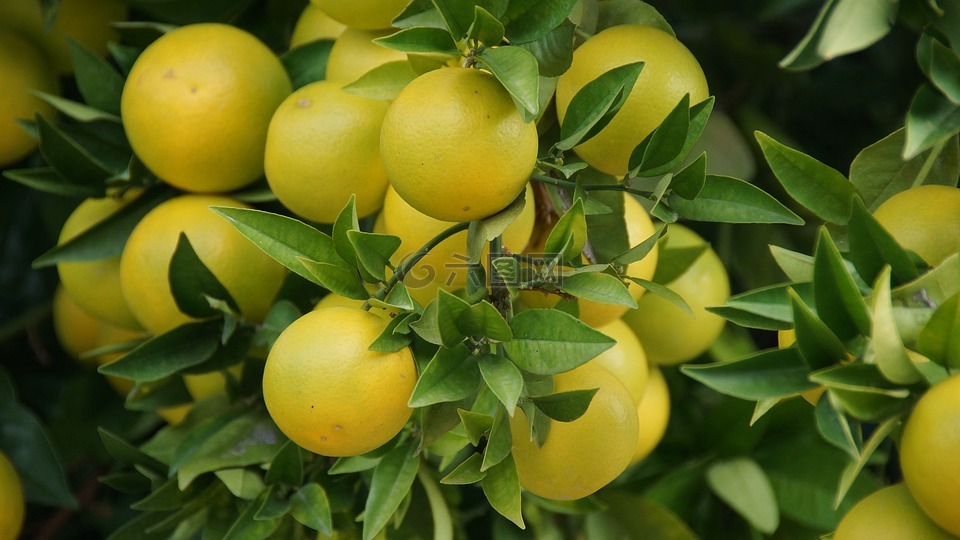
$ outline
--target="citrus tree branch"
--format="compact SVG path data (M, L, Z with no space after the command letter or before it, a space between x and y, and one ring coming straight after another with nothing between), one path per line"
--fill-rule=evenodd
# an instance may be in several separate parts
M653 193L649 191L632 188L622 184L584 184L581 186L584 191L621 191L648 198ZM537 173L532 173L531 178L540 182L557 186L562 188L573 189L577 188L576 182L568 180L555 178Z

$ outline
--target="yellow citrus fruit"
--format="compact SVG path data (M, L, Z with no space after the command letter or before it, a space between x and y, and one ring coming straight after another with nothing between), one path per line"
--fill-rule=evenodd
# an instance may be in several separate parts
M655 231L654 225L645 209L632 196L625 196L624 201L624 217L629 245L635 246L653 235ZM594 328L602 326L620 318L630 309L625 306L603 303L587 300L578 300L579 318ZM654 247L643 259L627 265L626 276L649 280L653 277L659 256L659 246ZM530 307L541 308L554 307L559 301L560 297L556 295L537 291L523 291L520 295L522 302ZM627 280L628 290L633 298L639 301L646 291L634 282ZM543 250L542 245L529 251ZM546 242L546 235L542 240Z
M37 142L17 124L16 119L33 120L36 112L51 120L55 114L53 107L28 92L32 89L52 94L58 94L58 80L48 67L46 59L34 45L17 35L0 29L0 169L12 164L25 157L36 148Z
M292 91L290 81L281 63L271 50L251 34L232 26L212 23L185 26L169 32L154 42L138 57L124 85L121 102L123 124L132 147L143 163L167 183L184 190L194 192L224 192L237 189L251 183L263 174L263 155L269 121L276 108Z
M181 233L185 233L197 255L231 295L248 321L259 322L265 317L285 276L285 269L239 233L232 225L208 208L212 206L247 208L245 204L224 196L183 195L164 202L149 212L133 230L121 255L120 272L121 285L129 306L140 324L153 334L160 334L192 319L181 313L173 297L169 282L169 267Z
M0 502L0 538L12 540L19 537L25 517L25 501L20 477L6 455L0 450Z
M834 540L948 540L957 538L939 527L929 519L917 505L906 486L902 483L883 488L871 494L860 501L843 517L833 536Z
M392 31L371 31L347 28L336 39L328 57L325 74L326 80L333 81L343 85L353 82L371 70L384 64L396 61L407 61L406 53L385 47L371 41L376 38L389 35Z
M298 215L320 223L333 223L352 195L356 196L356 211L361 218L380 209L388 182L380 157L380 131L389 103L351 94L341 89L338 83L322 81L307 85L291 94L279 107L271 120L266 141L265 170L269 185L282 204Z
M62 347L73 359L80 360L81 354L96 347L95 343L102 321L78 305L61 285L55 291L52 308L52 318L55 334ZM90 362L82 361L81 363L90 365Z
M263 394L269 413L283 433L303 448L323 456L350 456L368 452L389 441L404 427L412 412L407 404L417 380L416 365L409 347L393 353L370 352L369 347L387 325L384 319L361 309L332 307L309 312L285 329L276 341L268 356L263 374Z
M554 393L599 388L585 413L573 422L552 421L545 443L539 448L530 440L528 420L522 410L518 409L510 420L513 456L515 460L521 486L536 495L555 500L574 500L588 496L612 481L628 466L637 443L638 429L637 407L626 388L615 376L597 363L589 362L577 368L554 376Z
M621 320L615 320L598 328L600 332L615 340L616 344L590 361L599 364L615 375L627 389L634 401L639 403L645 394L649 378L649 368L644 351L639 341L628 325Z
M610 123L595 136L574 148L577 154L590 165L608 174L621 175L627 173L629 158L634 148L659 125L685 94L690 94L690 103L695 104L709 97L707 82L698 61L683 44L671 35L653 27L637 24L629 24L611 27L593 36L575 50L571 66L557 81L556 104L559 120L563 121L571 101L578 91L605 72L623 65L641 61L645 64L626 102Z
M674 365L691 360L706 351L722 332L724 318L706 311L705 307L720 305L725 302L730 293L730 285L727 273L717 254L709 246L684 273L666 285L681 296L693 311L693 316L663 298L652 294L646 295L638 301L638 308L627 312L623 318L638 336L650 362L660 365ZM705 244L704 240L691 230L673 223L668 230L665 248L685 248Z
M651 365L648 384L644 394L637 406L637 411L639 422L639 433L638 440L631 463L636 463L648 456L657 446L663 438L669 422L670 412L670 399L668 386L660 368Z
M326 15L316 4L310 3L305 8L296 22L291 38L290 48L292 49L304 44L317 40L334 40L342 33L345 28L343 24Z
M450 221L471 221L487 217L505 208L523 191L536 162L538 147L537 131L534 122L526 123L503 86L491 75L476 69L450 67L427 72L414 80L401 91L388 110L381 135L381 154L388 178L399 195L420 212L439 220Z
M74 300L87 311L99 318L114 324L130 328L140 328L127 304L121 289L119 273L120 255L96 260L58 263L57 268L63 286ZM130 189L120 197L89 198L84 201L73 211L65 222L61 230L58 242L61 246L105 219L136 198L141 193L140 189Z
M935 266L951 255L960 251L960 219L956 219L960 212L960 188L938 185L924 185L900 192L883 202L874 212L874 216L879 222L902 246L915 252L931 266Z
M920 399L906 422L900 443L900 459L904 480L915 500L927 515L942 528L956 536L960 536L960 486L960 462L957 458L960 453L960 375L954 375L930 388Z
M242 377L243 363L234 365L223 371L215 371L207 373L198 374L184 375L184 382L188 392L194 401L198 401L212 395L225 392L227 385L227 376L231 377L235 380L239 380Z
M352 28L365 29L383 29L390 28L395 17L400 14L409 2L409 0L311 0L332 18Z
M404 282L411 296L423 305L435 297L438 289L451 291L465 287L468 279L467 232L463 231L445 239L420 260L406 276ZM397 236L401 239L401 244L394 256L394 266L400 264L438 234L450 227L451 223L438 220L419 212L409 204L391 187L387 191L382 213L384 233ZM534 226L535 216L535 207L532 189L528 186L525 193L526 203L523 210L516 220L507 227L503 234L503 243L506 249L516 252L522 251L529 239ZM483 264L487 263L486 249L480 259Z
M33 0L4 0L0 5L0 26L7 26L39 45L57 72L64 75L73 71L72 62L67 40L68 37L101 56L107 55L107 42L117 41L119 37L116 31L109 26L111 22L125 21L127 17L127 7L121 0L64 0L58 3L57 15L48 31L39 3Z

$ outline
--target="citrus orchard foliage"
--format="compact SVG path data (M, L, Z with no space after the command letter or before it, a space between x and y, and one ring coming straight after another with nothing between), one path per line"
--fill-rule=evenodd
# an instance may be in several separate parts
M68 44L73 76L47 50L59 34L32 34L0 17L0 31L27 54L0 62L3 71L33 73L38 100L13 87L12 126L25 145L0 142L16 167L3 176L65 201L58 234L33 261L38 269L56 266L64 286L53 300L53 330L88 386L119 393L97 433L83 410L41 414L71 463L70 440L94 438L117 511L99 529L117 538L475 538L562 538L709 537L720 528L734 537L804 538L861 529L877 514L904 515L896 523L917 534L932 522L956 535L953 388L960 363L955 346L960 289L956 209L958 161L956 110L956 4L904 7L908 30L923 28L915 56L926 79L909 107L904 128L861 151L846 174L758 131L756 148L773 172L751 183L728 172L730 139L746 144L715 118L704 71L723 82L731 63L703 46L705 32L722 49L737 35L710 26L674 28L652 5L636 0L455 0L202 3L129 1L131 22L108 27L102 20L126 17L127 5L88 0L99 39ZM0 447L11 455L31 504L88 507L85 491L70 491L57 459L28 390L38 384L8 377L0 370ZM782 63L799 70L870 45L888 30L895 13L842 1L827 3L810 33ZM722 84L717 104L744 126L765 126L783 140L775 118L744 114L744 88ZM35 11L66 24L79 0ZM740 54L757 54L734 70L770 62L767 48L740 45Z

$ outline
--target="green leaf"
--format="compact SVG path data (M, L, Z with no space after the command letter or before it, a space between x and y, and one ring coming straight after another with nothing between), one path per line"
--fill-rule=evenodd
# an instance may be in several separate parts
M116 361L99 367L98 372L105 375L120 376L140 382L156 381L190 367L199 365L211 358L219 349L221 334L221 322L217 320L187 323L177 327L172 330L149 339Z
M514 201L503 210L489 217L471 223L468 232L468 255L470 262L480 262L480 257L485 244L502 235L506 230L521 214L526 205L526 191L518 196ZM500 254L493 254L494 257Z
M409 326L416 334L429 343L442 346L443 342L439 328L437 302L436 298L427 304L419 318L415 321L411 322Z
M343 87L344 90L352 94L371 99L382 100L393 100L400 92L405 87L418 76L409 61L395 61L383 64L367 72L358 79Z
M481 465L483 461L483 457L478 453L473 453L465 460L448 474L440 481L442 484L453 485L467 485L475 483L481 480L486 476L486 472L481 471Z
M597 32L610 27L625 24L641 24L657 28L672 36L676 37L674 30L663 16L650 3L634 0L601 0L598 4Z
M867 350L867 359L875 362L883 375L892 382L902 384L912 384L920 381L922 377L905 350L894 318L890 287L890 267L885 267L874 284L872 300L872 325L870 334L871 340Z
M459 50L450 33L442 29L426 27L414 27L404 29L389 35L374 39L373 42L379 45L405 53L419 53L453 55L459 54Z
M960 294L956 294L936 308L928 323L923 328L917 340L917 348L920 353L941 365L953 369L960 369Z
M862 470L864 468L880 445L901 423L901 417L897 416L893 416L882 421L873 432L865 445L859 457L855 462L848 464L841 478L834 503L836 507L842 502Z
M504 34L504 26L497 18L484 8L479 5L475 7L475 15L474 20L468 32L468 40L475 40L487 46L496 46L503 40Z
M690 125L690 96L687 92L658 126L632 151L629 161L629 166L632 176L636 175L648 177L659 176L673 169L684 157L681 153L685 145Z
M466 345L461 343L451 348L441 347L421 374L411 395L408 405L412 407L421 407L437 403L458 401L467 397L474 393L479 385L481 377L477 364L477 359L472 355Z
M840 172L799 151L792 149L776 141L758 130L755 135L766 160L777 178L790 196L819 217L829 222L844 225L849 218L856 189Z
M266 520L256 520L255 517L267 496L268 492L264 491L258 499L246 507L243 511L230 526L222 538L225 540L251 540L266 539L272 537L274 533L280 525L280 519Z
M960 103L960 56L946 45L942 43L932 34L925 31L920 37L917 47L917 62L931 83L943 94L955 103Z
M818 431L827 442L842 450L853 459L857 459L860 452L859 445L862 437L858 430L856 436L845 414L836 408L830 399L818 399L815 410Z
M331 237L304 223L292 218L259 210L214 206L212 210L223 217L263 251L294 272L312 282L324 286L304 265L302 260L314 261L344 268L346 264L337 253L334 243Z
M625 306L629 308L636 308L637 304L624 283L619 279L611 275L599 272L585 272L564 276L560 284L563 291L578 298L608 304Z
M124 84L124 80L114 67L98 54L79 44L72 37L67 37L67 41L78 89L86 103L92 107L100 110L119 118L120 112L120 99Z
M906 121L906 142L903 152L903 159L908 160L914 158L922 152L943 143L960 132L960 103L955 103L944 96L929 84L922 84L911 102Z
M667 227L667 238L666 242L659 251L656 269L652 280L657 283L668 285L686 272L711 246L705 242L698 245L679 247L670 246L669 235L669 227Z
M257 329L254 339L254 343L261 346L265 346L268 351L271 347L283 330L301 316L302 314L295 304L287 300L282 300L273 304L264 321Z
M688 200L673 192L667 198L668 204L682 217L696 221L711 221L727 223L780 223L794 225L803 225L805 221L761 189L744 181L730 177L713 175L707 175L703 187L695 200Z
M124 405L128 410L143 411L156 411L161 408L190 403L192 399L181 377L171 377L154 384L137 385L126 397Z
M385 268L389 264L390 258L400 246L401 242L400 238L395 236L382 234L370 233L357 230L349 230L346 235L355 249L357 260L370 275L382 282L386 280L385 273Z
M514 44L529 51L537 61L540 75L546 77L558 77L568 70L572 62L576 26L565 22L538 39L531 42Z
M485 300L470 306L461 312L456 322L457 326L463 335L476 337L485 337L494 341L504 342L512 340L512 333L508 324L493 305Z
M64 262L86 261L106 258L120 255L130 233L143 217L157 205L175 195L175 190L164 188L148 189L138 197L120 208L108 217L99 222L64 244L56 246L33 261L33 268L41 268Z
M434 473L425 468L419 470L417 476L420 481L428 500L431 515L434 534L434 538L438 540L453 540L455 527L454 520L451 510L451 504L446 501L445 494L441 489Z
M560 150L568 150L594 136L608 124L624 104L643 68L643 62L636 62L611 69L587 84L577 92L569 104L561 126L560 140L553 146Z
M665 286L651 281L629 277L628 279L644 288L648 292L666 300L693 317L695 317L690 307L682 296Z
M539 116L540 112L539 87L540 81L537 60L530 52L525 49L514 46L501 46L499 47L483 49L476 57L478 64L489 70L501 83L519 106L521 111L525 111L525 118L529 121Z
M407 334L396 331L403 325L408 323L408 319L414 315L412 313L398 315L391 320L374 342L370 345L369 350L378 352L387 353L396 352L409 345L412 341L412 337Z
M792 348L779 350L767 350L736 360L706 365L685 365L680 368L682 373L721 393L747 400L758 400L791 396L817 387L806 377L809 371L798 350Z
M100 110L90 106L52 94L45 93L40 91L31 90L30 93L51 105L58 111L71 118L80 122L84 122L107 121L120 124L120 117Z
M35 121L39 136L39 145L40 151L47 163L61 175L69 181L79 184L99 184L120 171L114 170L59 127L51 123L40 114L36 114Z
M311 260L298 256L297 261L300 268L304 270L311 276L310 280L335 293L351 299L364 300L369 299L369 293L363 285L363 281L357 271L336 263L324 263Z
M489 415L458 409L458 414L464 427L466 433L470 442L474 446L478 446L482 437L491 429L493 422L493 417Z
M227 289L221 284L219 280L207 267L196 253L185 233L181 232L169 266L169 279L172 293L175 301L180 311L192 317L203 318L217 315L218 311L211 306L206 297L218 299L226 302L234 312L239 312L239 308Z
M326 492L319 483L309 483L296 491L290 500L290 515L298 522L324 535L332 534L333 526L330 504Z
M705 476L707 484L714 493L756 529L765 534L772 534L780 525L780 515L773 489L768 478L762 468L751 458L742 457L714 462L707 470Z
M167 469L166 465L142 452L131 444L117 435L104 428L100 427L98 430L103 445L106 450L114 460L121 464L141 467L146 470L162 476L166 476Z
M814 260L812 256L807 255L789 250L778 246L770 245L770 251L778 265L791 282L810 282L813 278L813 264Z
M264 480L269 484L279 483L294 486L301 485L303 477L303 460L300 451L300 447L291 441L287 441L276 454L271 461Z
M706 181L706 162L707 155L705 151L701 155L682 170L675 174L669 186L675 194L680 197L689 200L694 200L701 193Z
M255 500L263 491L265 486L263 480L259 474L253 471L242 468L230 468L214 471L215 476L223 483L232 494L239 499L246 500ZM175 479L172 479L164 486L169 485L177 494L181 494L178 487ZM178 496L175 505L167 509L174 510L178 509L183 503Z
M828 0L823 6L816 20L800 43L780 62L781 67L797 70L810 69L836 57L865 49L885 36L889 31L896 17L897 3L884 0Z
M485 477L481 479L481 487L492 508L522 529L525 528L521 511L521 501L519 480L513 456L509 455L497 465L487 470Z
M590 169L579 172L576 176L577 187L574 193L574 201L582 201L587 227L587 237L593 251L594 261L601 264L615 261L622 264L628 264L646 256L655 241L646 239L641 243L641 247L633 246L628 235L624 211L626 203L625 196L631 196L619 191L607 190L582 191L582 185L587 184L614 185L618 184L618 178ZM595 212L592 207L603 212Z
M814 256L814 297L820 319L842 340L847 340L858 334L869 334L871 324L869 311L864 300L837 247L826 228L821 228Z
M392 26L395 28L407 28L421 26L425 26L442 29L446 27L444 22L439 12L434 5L431 0L413 0L404 8L398 16L393 19Z
M960 280L956 279L960 271L960 255L955 254L948 257L937 266L923 274L916 279L893 290L893 298L895 305L900 306L928 309L944 302L960 290Z
M578 199L573 204L560 218L551 231L545 243L544 251L548 254L560 254L563 262L578 261L587 240L587 225L583 208L582 199Z
M909 396L908 390L885 379L875 364L851 363L818 371L810 374L810 381L825 385L833 396L850 415L861 420L873 422L902 410L907 404L905 398Z
M577 390L557 393L541 396L535 396L530 398L538 409L551 419L563 422L572 422L582 416L587 410L594 396L600 388Z
M540 0L535 2L521 2L517 3L523 11L517 10L511 2L511 12L508 12L509 21L506 26L506 35L512 43L528 43L539 39L561 24L572 10L576 0Z
M897 283L905 283L918 277L918 270L912 258L897 242L890 233L885 230L866 208L860 198L856 197L854 201L853 210L847 229L847 238L850 248L848 256L863 279L872 281L877 278L885 265L889 265Z
M597 493L598 503L606 506L608 510L604 512L593 512L585 517L585 532L587 538L648 538L656 540L694 540L699 538L682 519L670 509L648 496L642 497L623 489L607 489ZM604 0L600 5L607 4L611 0ZM643 5L643 2L628 2Z
M373 474L364 510L363 533L362 540L371 540L386 526L394 512L398 509L409 492L416 477L420 463L419 458L413 453L414 443L409 441L399 445L388 453L377 466Z
M613 261L620 264L628 265L643 259L653 250L659 240L666 231L666 227L659 227L654 234L647 238L637 245L630 248L625 252L615 257ZM657 267L662 263L662 251L658 255ZM590 222L588 217L588 224Z
M515 339L504 344L505 349L512 361L520 368L533 374L550 375L569 371L588 361L614 345L615 341L600 332L596 331L572 316L554 309L532 309L518 314L509 322Z
M913 186L916 182L954 186L960 173L960 147L956 138L947 141L942 150L936 153L932 150L927 150L908 160L903 159L902 152L906 142L906 130L901 128L877 142L863 149L855 158L850 167L850 181L856 187L868 209L872 211L891 196Z
M504 406L509 415L513 416L516 405L520 397L523 387L523 379L522 375L515 365L507 359L501 356L489 354L480 357L478 363L483 380Z
M75 184L64 179L53 168L44 167L29 169L10 169L2 171L2 176L26 186L31 189L64 197L78 199L84 199L90 197L102 198L106 195L105 186L92 184L88 185Z
M846 351L842 343L827 324L818 317L800 298L792 289L788 289L793 308L793 319L798 349L809 366L816 369L836 364L846 359Z
M172 464L177 473L178 483L181 489L185 489L201 474L231 467L245 467L266 462L273 458L286 441L265 410L241 415L222 425L206 438L189 454Z
M457 322L464 311L468 310L470 306L468 303L456 296L440 288L437 295L437 315L436 320L442 344L446 347L453 347L463 342L466 336L461 331Z
M327 63L333 44L333 40L316 40L290 50L279 57L291 81L293 89L295 90L314 82L325 80Z
M486 472L491 468L499 464L511 454L512 442L512 436L509 422L509 418L502 407L498 407L493 420L493 423L487 436L487 441L483 456L483 461L480 468L481 472Z
M354 246L348 235L349 231L358 231L360 228L358 218L356 211L356 198L355 194L351 194L347 203L338 215L333 224L331 236L335 250L338 256L349 265L355 266L357 262L357 254Z
M470 0L431 0L439 13L450 34L453 36L454 40L458 41L465 37L474 19L474 2Z

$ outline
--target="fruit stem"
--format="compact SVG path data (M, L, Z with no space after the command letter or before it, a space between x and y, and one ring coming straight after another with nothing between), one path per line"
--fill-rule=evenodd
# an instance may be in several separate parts
M648 199L652 192L628 187L622 184L585 184L581 186L584 191L621 191L641 196ZM575 189L577 183L569 180L555 178L537 173L532 173L531 178L540 182L554 185L562 188Z
M440 243L451 236L460 232L468 229L470 222L460 222L444 230L434 237L408 258L399 266L392 276L372 297L383 301L396 284L402 281L407 272L412 268L425 256ZM369 310L371 306L368 299L362 306L362 309Z

